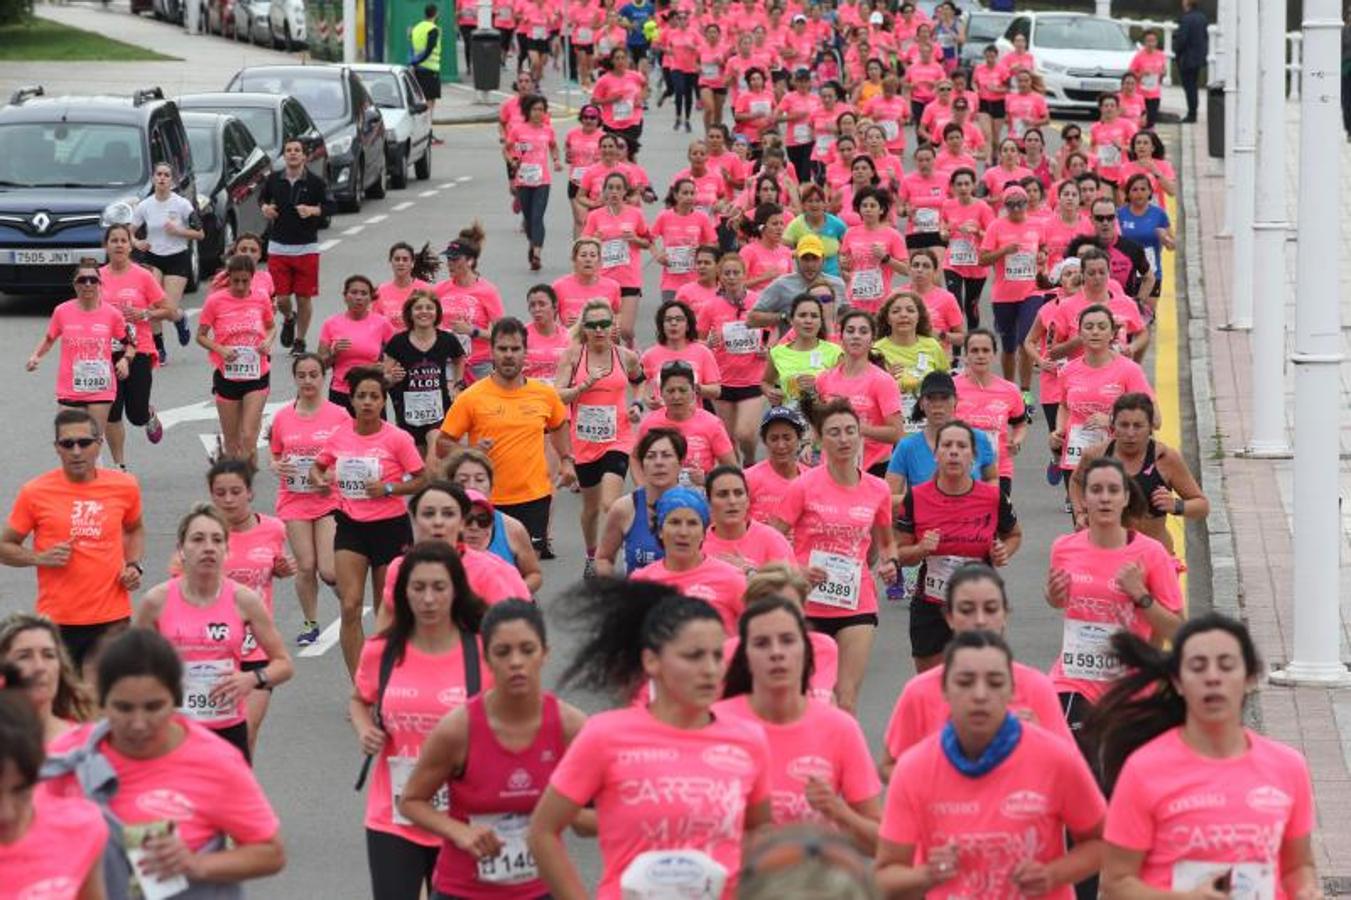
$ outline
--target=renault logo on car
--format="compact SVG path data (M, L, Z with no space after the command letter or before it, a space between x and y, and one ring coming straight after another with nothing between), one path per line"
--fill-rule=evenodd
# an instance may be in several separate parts
M46 232L51 223L51 219L47 212L38 212L31 218L31 223L33 228L37 233L41 234Z

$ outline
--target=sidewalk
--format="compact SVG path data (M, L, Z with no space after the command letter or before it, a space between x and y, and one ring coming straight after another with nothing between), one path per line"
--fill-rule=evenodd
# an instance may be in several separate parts
M1184 127L1183 190L1190 360L1204 485L1215 507L1208 524L1215 610L1241 616L1249 625L1268 670L1282 666L1292 655L1293 550L1291 537L1293 460L1247 460L1234 455L1247 441L1252 417L1250 334L1218 330L1228 319L1232 278L1230 241L1218 236L1223 227L1224 179L1209 172L1203 123ZM1256 726L1262 733L1301 749L1311 768L1318 814L1314 856L1328 896L1351 896L1351 690L1293 689L1263 683L1251 704ZM1343 508L1341 565L1342 661L1351 657L1351 509ZM1351 496L1351 430L1344 412L1351 407L1351 361L1341 365L1341 445L1340 496ZM1286 171L1292 226L1296 218L1298 163L1298 104L1288 107ZM1343 225L1340 293L1343 321L1351 326L1351 228ZM1293 351L1296 243L1286 243L1287 356ZM1344 175L1340 188L1344 208L1351 208L1351 151L1342 143ZM1285 367L1286 417L1293 440L1293 366ZM1343 329L1344 351L1351 360L1351 332Z
M169 98L179 94L222 90L232 76L243 66L294 64L304 61L301 52L283 52L213 35L188 35L182 27L160 22L147 15L133 16L125 0L118 0L105 9L100 5L83 3L59 6L45 3L34 6L37 16L179 58L175 60L148 62L91 62L74 64L58 61L0 63L0 105L20 86L42 84L49 95L103 93L128 95L140 88L159 85ZM496 121L498 104L508 96L497 91L490 94L491 106L477 103L477 93L464 85L446 84L436 110L436 124L466 124ZM509 87L510 75L503 71L503 87ZM558 104L561 108L563 95L559 91Z

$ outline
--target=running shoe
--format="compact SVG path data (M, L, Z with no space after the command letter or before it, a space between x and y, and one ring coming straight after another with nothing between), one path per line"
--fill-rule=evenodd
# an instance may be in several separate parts
M317 642L320 634L320 629L318 623L313 621L305 621L302 625L302 629L295 639L296 645L302 647L307 647L312 645Z
M901 603L907 600L904 575L898 573L898 579L886 585L886 598L888 602L895 603Z
M144 427L147 438L152 444L159 444L163 437L164 430L156 412L152 411L150 418Z
M1072 515L1074 511L1071 502L1066 498L1063 505L1063 512L1066 514Z
M283 322L279 338L280 342L283 347L291 347L294 341L295 329L295 316L284 316Z
M153 339L157 354L158 363L162 366L167 365L168 361L167 352L162 334L156 334Z
M304 339L296 338L291 345L290 355L293 357L298 357L306 353L306 344Z
M1048 464L1046 468L1046 480L1049 485L1056 486L1061 483L1063 474L1061 469L1057 460L1053 459Z
M691 133L692 127L689 119L688 118L684 120L684 129L686 133Z
M1022 389L1021 396L1026 408L1026 416L1029 424L1034 421L1036 401L1031 389Z
M191 340L191 334L189 328L187 316L185 315L174 322L177 333L178 340L181 346L187 346Z
M551 541L545 541L539 551L539 556L541 560L553 560L557 558L552 545Z

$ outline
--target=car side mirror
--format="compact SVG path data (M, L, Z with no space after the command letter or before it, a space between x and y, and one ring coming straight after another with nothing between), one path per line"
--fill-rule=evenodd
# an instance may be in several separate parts
M230 174L234 174L242 169L245 161L243 157L236 155L232 155L228 161L229 168L228 170Z
M430 106L424 101L416 101L412 104L411 109L414 114L421 114L427 112Z

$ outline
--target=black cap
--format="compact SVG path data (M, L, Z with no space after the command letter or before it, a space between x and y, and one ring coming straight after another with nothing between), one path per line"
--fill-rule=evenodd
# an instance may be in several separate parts
M450 242L443 251L441 255L450 260L466 257L472 258L476 255L473 247L468 243L458 239Z
M801 415L795 410L786 406L776 406L770 408L764 413L760 427L760 432L762 439L768 427L776 422L784 422L790 424L797 432L800 437L805 433L807 425Z
M954 379L947 372L939 371L932 371L925 376L921 383L919 397L935 395L948 395L955 396L957 392Z

